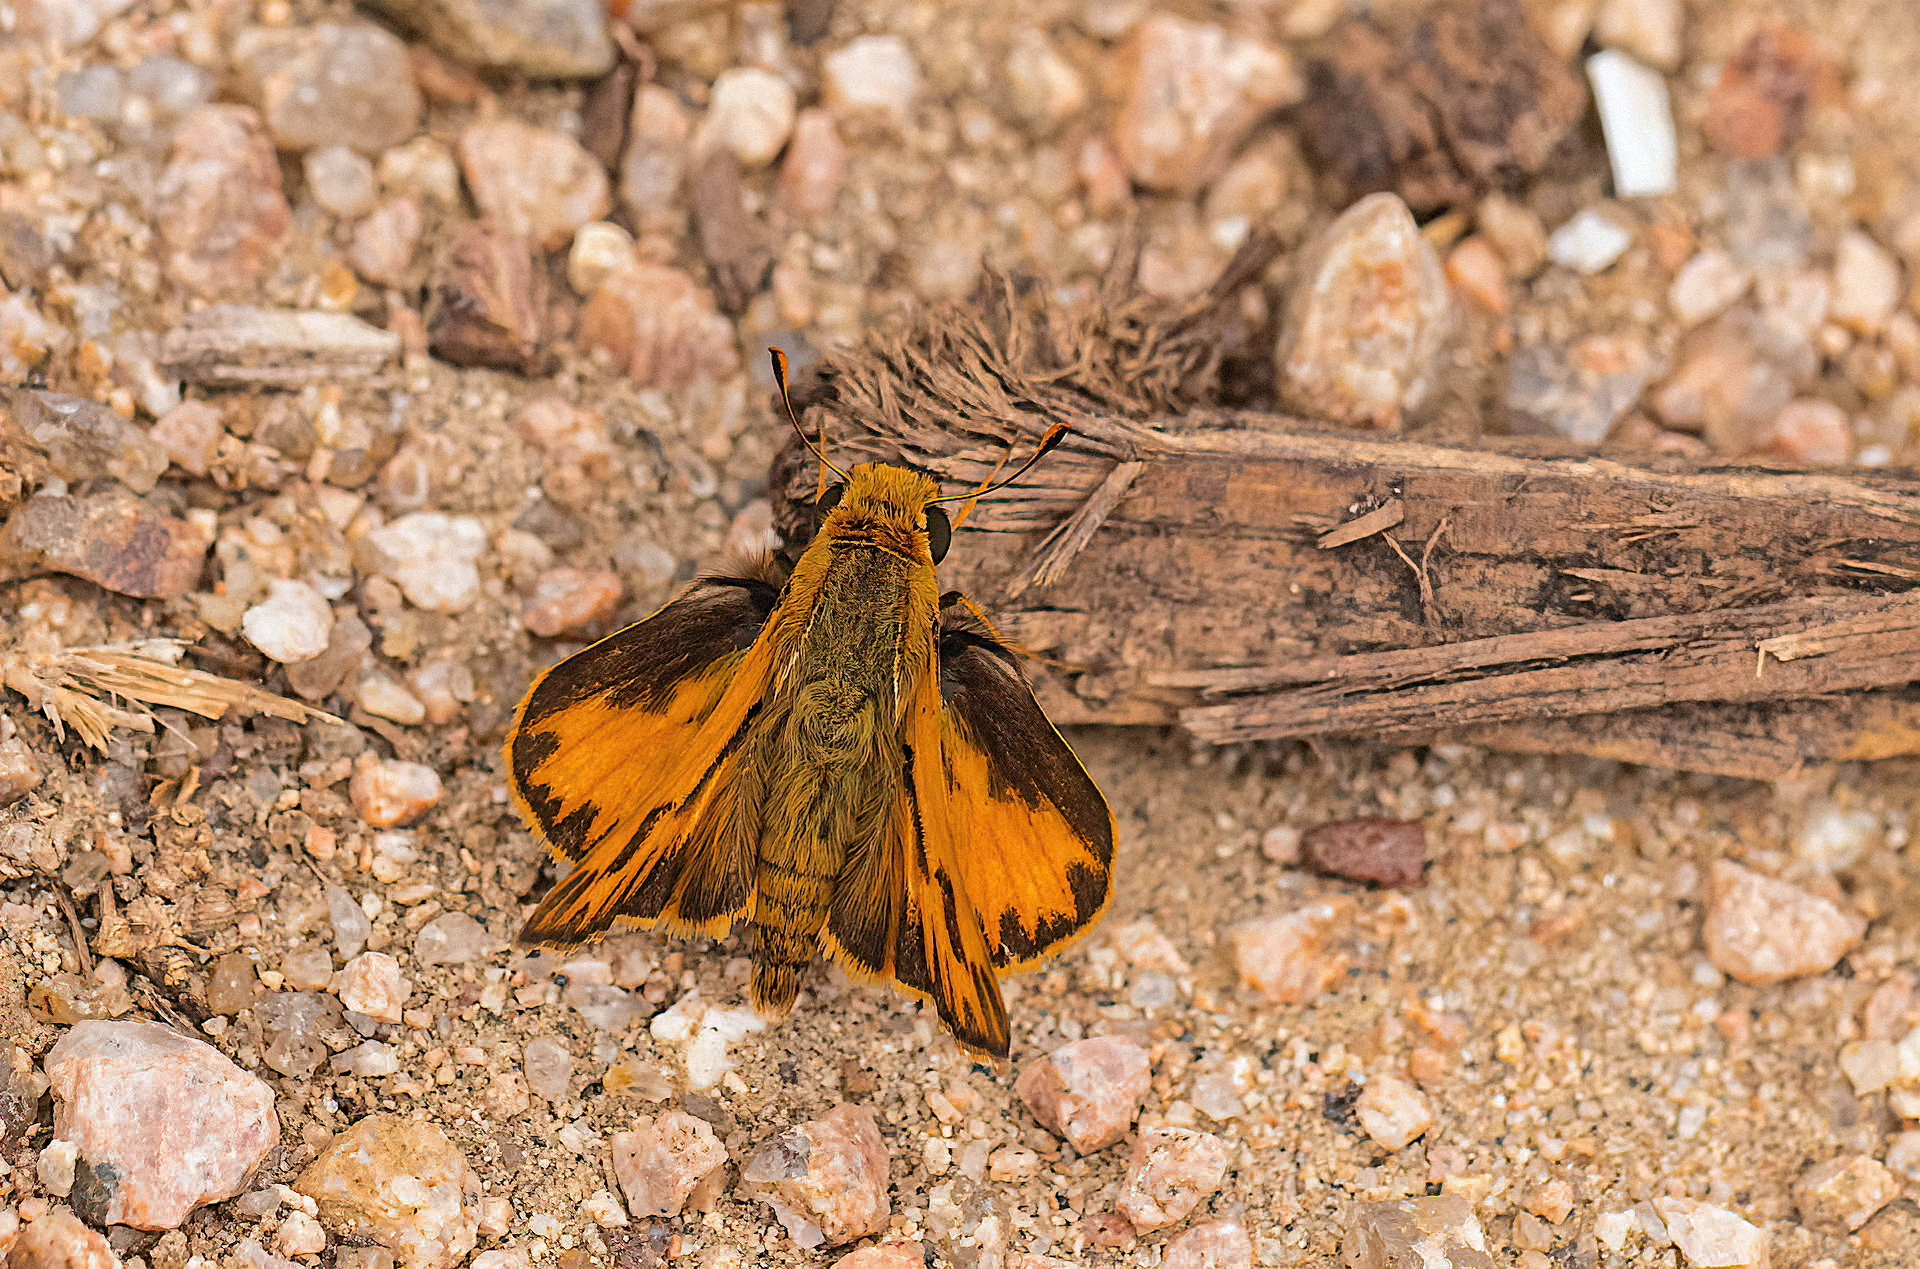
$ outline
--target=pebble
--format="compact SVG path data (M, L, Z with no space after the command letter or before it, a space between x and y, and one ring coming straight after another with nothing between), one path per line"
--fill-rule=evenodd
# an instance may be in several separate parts
M235 1065L209 1045L149 1022L84 1021L76 1024L48 1053L44 1066L54 1098L54 1136L73 1144L78 1154L74 1208L91 1221L150 1230L175 1229L197 1207L237 1196L251 1173L280 1141L272 1087Z
M626 139L619 166L620 198L643 230L653 222L670 223L678 210L678 198L688 170L691 123L675 92L649 82L635 90Z
M1666 1197L1652 1199L1652 1205L1672 1242L1692 1265L1763 1269L1769 1264L1767 1233L1728 1209L1695 1200Z
M354 692L355 703L368 714L408 726L416 725L426 720L426 708L419 698L398 680L383 670L376 668L360 680Z
M17 737L0 741L0 807L8 806L39 786L42 776L35 763L31 749ZM0 1110L0 1118L4 1118L4 1112Z
M380 952L364 952L347 963L334 980L333 989L346 1010L389 1023L402 1021L402 1009L411 989L394 957Z
M10 1152L22 1143L39 1124L39 1101L47 1090L47 1082L28 1053L17 1046L9 1045L0 1050L0 1147Z
M1679 0L1602 0L1594 18L1593 37L1605 48L1619 50L1652 67L1670 73L1679 68L1682 51L1682 14Z
M347 258L354 269L367 280L387 286L402 287L407 283L416 250L424 229L424 218L419 204L413 198L401 196L385 200L355 226Z
M365 1078L384 1076L397 1072L400 1064L398 1055L392 1047L379 1041L371 1040L336 1054L328 1061L329 1068L335 1072Z
M389 1249L407 1269L452 1269L475 1247L481 1182L456 1146L433 1124L386 1114L371 1114L340 1133L300 1175L292 1187L316 1202L321 1223L336 1236L374 1241Z
M527 238L546 251L564 247L583 224L603 218L611 207L611 188L605 171L575 138L559 130L539 128L512 118L471 125L459 137L458 154L478 211L502 232Z
M1500 254L1512 276L1523 279L1532 276L1547 261L1548 243L1545 229L1538 216L1529 208L1504 194L1492 193L1483 198L1476 207L1475 222L1478 230Z
M1139 24L1120 51L1121 103L1111 128L1115 146L1133 181L1148 189L1194 196L1223 171L1253 127L1266 113L1300 101L1306 89L1285 48L1228 32L1224 27L1157 15Z
M323 146L344 145L371 156L410 139L418 129L423 103L410 68L404 43L386 30L368 23L322 23L306 26L275 28L259 26L243 29L234 40L232 57L241 97L261 110L275 143L282 149L304 151Z
M458 62L477 69L507 72L538 79L595 79L613 68L617 52L609 35L607 12L599 0L373 0L373 5L415 28L436 50Z
M44 1189L54 1197L67 1198L71 1193L78 1156L77 1148L73 1143L55 1138L37 1154L35 1161L35 1174Z
M288 229L292 215L281 188L281 171L258 112L241 105L204 105L187 114L175 132L171 154L157 184L157 223L164 265L170 277L200 296L214 297L251 288L264 270L266 253Z
M520 620L524 628L539 637L550 638L607 623L618 608L624 594L624 588L617 574L607 569L580 569L561 567L547 570L540 575L521 609Z
M103 472L139 495L151 492L171 461L164 444L103 404L70 394L22 389L5 393L4 400L11 408L14 422L35 448L44 452L55 476L75 484L97 478Z
M1448 255L1445 266L1446 277L1449 283L1483 310L1497 315L1506 313L1510 306L1505 263L1500 254L1483 235L1474 234L1464 238Z
M1616 198L1654 197L1671 193L1677 188L1678 148L1666 83L1660 72L1640 63L1625 53L1609 49L1589 57L1586 67L1609 156Z
M274 1247L280 1253L287 1256L304 1255L316 1255L325 1250L327 1243L325 1232L317 1220L297 1208L286 1215L275 1234Z
M1194 1225L1171 1240L1166 1246L1159 1269L1251 1269L1253 1258L1252 1242L1244 1226L1236 1220L1216 1220Z
M1840 466L1851 462L1856 435L1845 412L1831 402L1817 398L1803 398L1788 403L1774 419L1765 449L1771 454L1799 467Z
M188 382L213 386L245 385L296 388L308 384L369 377L400 353L399 336L344 313L310 310L285 310L219 303L188 314L161 338L160 364Z
M1286 866L1292 866L1300 863L1302 836L1301 830L1291 825L1277 825L1266 830L1262 835L1260 845L1262 855L1270 861Z
M407 685L423 705L427 722L436 725L452 722L460 716L466 704L476 697L476 688L471 669L462 662L449 659L438 659L414 668L407 673Z
M500 950L502 944L471 916L461 912L448 912L434 918L421 926L415 937L413 952L416 961L425 966L470 964L487 959Z
M1203 210L1209 240L1222 250L1236 250L1255 226L1268 224L1273 216L1287 206L1294 189L1299 157L1281 143L1255 143L1247 147L1207 189ZM1211 284L1211 276L1200 287Z
M1613 265L1632 243L1632 233L1598 210L1588 207L1579 212L1552 232L1548 239L1548 257L1553 263L1589 276L1602 272Z
M1898 261L1867 234L1854 228L1841 233L1835 252L1832 290L1826 317L1862 336L1875 336L1885 329L1902 295L1901 270Z
M871 1107L842 1104L821 1118L803 1123L761 1145L741 1169L741 1188L749 1195L767 1202L795 1242L804 1249L840 1245L887 1228L890 1215L888 1154Z
M1920 1131L1909 1130L1895 1133L1890 1137L1885 1155L1886 1167L1910 1182L1920 1181Z
M1744 267L1728 252L1719 248L1706 248L1694 254L1676 274L1668 292L1668 305L1683 327L1690 328L1719 315L1744 296L1753 283L1753 270Z
M1901 1181L1883 1164L1865 1155L1842 1155L1813 1166L1794 1183L1793 1195L1801 1223L1811 1229L1842 1235L1851 1234L1902 1193Z
M224 436L223 413L217 406L201 400L184 400L157 420L148 436L164 448L171 463L194 476L205 476L214 460L221 440Z
M1356 819L1329 823L1308 830L1302 837L1302 857L1307 866L1322 873L1392 887L1418 884L1424 872L1426 841L1425 827L1419 820Z
M71 341L67 330L43 316L27 293L0 296L0 375L11 381L21 381L53 351L66 349Z
M581 297L589 296L612 270L635 261L635 245L632 236L621 226L608 221L595 220L583 225L576 232L568 253L567 276L570 287Z
M1399 1150L1425 1134L1432 1125L1433 1117L1426 1098L1412 1086L1392 1075L1380 1074L1370 1079L1355 1106L1356 1116L1362 1127L1376 1144L1389 1151Z
M119 594L143 598L177 598L197 589L210 542L200 526L153 510L149 504L116 487L79 498L42 492L19 505L0 528L0 570L16 570L9 575L22 576L37 572L55 572L74 576Z
M1495 1269L1496 1262L1488 1252L1486 1238L1470 1204L1458 1195L1444 1194L1427 1197L1355 1204L1348 1217L1342 1244L1343 1262L1352 1269L1398 1269L1417 1265L1427 1269Z
M1004 80L1014 112L1040 136L1047 136L1085 109L1089 96L1086 82L1074 65L1057 51L1043 30L1032 27L1021 27L1015 32L1007 60Z
M1867 925L1864 917L1821 896L1723 859L1715 861L1710 874L1708 907L1703 927L1703 940L1713 967L1745 984L1764 985L1825 972L1862 941Z
M1701 128L1708 142L1722 153L1737 159L1760 159L1774 154L1797 132L1810 100L1833 76L1812 36L1774 21L1761 23L1723 67L1708 93Z
M1068 1142L1078 1154L1085 1155L1123 1140L1148 1092L1152 1077L1147 1050L1120 1036L1102 1036L1068 1043L1027 1065L1014 1086L1036 1121Z
M440 358L462 366L494 366L534 374L546 368L544 268L536 270L532 244L523 236L507 233L479 221L459 228L449 249L437 259L429 281L431 298L426 321L430 348Z
M357 766L349 784L349 797L364 822L373 827L387 827L407 823L438 801L442 793L442 782L433 768L419 763L399 760L376 760Z
M912 53L904 41L896 35L864 35L823 57L821 64L822 102L840 120L861 128L894 133L903 132L910 122L921 84L920 70Z
M308 151L303 159L303 169L309 193L321 208L336 216L350 218L362 216L372 210L377 196L374 169L371 160L347 146L333 143Z
M550 1037L542 1036L529 1042L522 1057L523 1069L528 1086L532 1092L550 1103L557 1104L566 1099L573 1067L573 1056L561 1043Z
M211 1013L230 1017L251 1006L261 989L254 960L243 951L223 954L215 962L206 989L207 1006Z
M422 136L383 152L377 166L379 185L390 195L409 197L419 202L454 208L462 201L461 178L457 160L449 146L432 136Z
M20 31L25 34L47 38L67 48L74 48L92 39L108 21L132 5L133 0L26 0L14 9Z
M795 121L792 137L778 175L777 192L782 205L792 214L806 221L817 220L831 212L838 198L846 172L848 151L841 139L832 114L824 109L810 108L799 112Z
M1751 324L1737 308L1725 316L1696 329L1682 346L1679 366L1648 398L1654 412L1667 426L1702 433L1717 452L1733 454L1749 452L1767 441L1771 422L1792 398L1794 387L1784 368L1760 353L1751 334Z
M793 87L777 74L757 67L735 67L722 72L711 84L708 107L694 144L694 153L703 154L716 145L730 150L744 170L753 170L769 165L785 146L795 124L797 99Z
M480 578L475 562L488 545L485 526L472 516L451 517L437 512L420 512L408 514L368 534L368 541L377 553L380 572L400 587L409 601L420 608L443 613L458 613L470 608L480 595Z
M1232 1152L1231 1144L1221 1137L1190 1129L1164 1126L1141 1128L1114 1208L1142 1234L1178 1223L1222 1185Z
M329 1052L320 1038L322 1033L342 1025L341 1006L334 997L311 992L275 992L260 998L254 1006L255 1018L260 1022L265 1046L262 1056L271 1068L285 1075L300 1079L312 1073Z
M351 959L363 950L372 930L371 921L365 910L343 887L327 882L325 887L330 929L334 937L337 950L342 959ZM328 959L322 969L316 962L313 971L316 981L297 985L318 990L331 981L332 963ZM284 970L291 978L297 973L308 972L304 966L297 969L291 955ZM326 953L317 947L314 952L318 958L325 959Z
M1318 900L1284 915L1257 919L1234 926L1228 933L1239 976L1244 982L1275 1003L1304 1004L1316 999L1344 973L1346 956L1328 951L1328 941L1350 913L1346 904Z
M611 1138L612 1168L632 1216L677 1216L697 1188L728 1161L727 1151L707 1122L679 1110L669 1110L649 1121L644 1119L631 1131L614 1133Z
M925 1269L928 1262L925 1246L918 1242L895 1242L881 1243L859 1249L835 1261L832 1269Z
M469 1269L533 1269L533 1263L529 1248L513 1247L489 1250L475 1254L469 1263Z
M570 403L559 397L543 397L530 402L515 419L516 429L522 439L539 450L546 466L541 485L552 500L564 506L588 506L601 496L603 484L611 470L615 452L603 416L597 411Z
M1292 295L1276 352L1283 402L1289 407L1346 424L1377 428L1397 427L1405 411L1417 408L1428 395L1434 360L1452 326L1453 310L1444 272L1431 246L1421 236L1405 203L1395 195L1382 193L1365 197L1337 217L1308 251Z
M244 611L241 624L243 636L270 659L285 664L308 660L326 651L334 620L331 608L318 591L305 582L271 579L268 583L268 598Z
M584 347L603 350L612 357L615 368L639 384L664 388L683 387L695 382L724 380L739 368L740 360L732 323L719 312L711 291L698 285L688 273L669 266L637 262L612 271L582 307L575 336Z
M43 1202L41 1215L26 1220L15 1236L5 1231L13 1212L0 1213L0 1248L11 1247L6 1263L19 1269L120 1269L122 1262L106 1238L88 1227L66 1207L58 1206L46 1209ZM27 1204L21 1203L21 1214L26 1216Z

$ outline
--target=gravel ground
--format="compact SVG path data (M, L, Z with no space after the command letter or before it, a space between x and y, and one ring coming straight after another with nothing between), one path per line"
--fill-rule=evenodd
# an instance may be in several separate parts
M681 998L742 1003L745 945L631 935L566 967L507 946L552 873L507 802L497 747L532 673L657 605L704 566L767 543L766 470L784 435L766 405L761 349L843 346L910 305L965 298L987 264L1038 270L1085 297L1133 212L1148 235L1141 285L1173 298L1204 287L1255 222L1288 248L1245 298L1251 344L1233 351L1225 393L1270 408L1285 394L1269 353L1301 246L1352 200L1307 136L1315 63L1357 17L1318 1L1168 6L1204 29L1192 66L1268 58L1216 113L1245 120L1153 153L1153 128L1126 113L1145 3L815 4L632 3L626 54L588 40L496 68L390 37L328 64L326 24L387 22L343 4L42 0L0 12L0 373L103 408L64 431L19 392L0 442L0 666L0 1037L37 1061L82 1017L156 1017L191 1030L273 1087L282 1137L245 1188L292 1182L349 1124L380 1110L437 1124L495 1198L480 1249L522 1249L534 1264L818 1265L755 1200L731 1185L707 1210L663 1218L620 1212L608 1138L672 1106L710 1123L737 1170L763 1142L846 1101L873 1108L891 1164L891 1233L942 1265L1154 1265L1186 1226L1239 1221L1258 1265L1330 1263L1358 1202L1453 1192L1470 1200L1499 1265L1680 1264L1648 1201L1697 1198L1765 1228L1775 1268L1920 1261L1920 1137L1904 1137L1899 1080L1850 1079L1841 1055L1908 1035L1920 921L1908 827L1920 795L1908 761L1844 765L1780 787L1588 762L1350 744L1205 750L1155 729L1081 729L1071 737L1121 825L1114 905L1102 928L1046 970L1005 983L1015 1038L1007 1072L969 1064L922 1009L821 966L789 1020L729 1045L734 1070L695 1089L681 1048L648 1019ZM1591 108L1489 208L1474 184L1416 212L1453 275L1462 374L1405 424L1453 435L1464 413L1518 431L1595 418L1614 447L1904 465L1920 410L1920 95L1920 36L1904 3L1703 4L1539 2L1561 64L1608 46L1660 64L1665 17L1680 19L1666 72L1680 156L1673 193L1616 201ZM1065 1042L1108 1033L1137 1040L1153 1061L1139 1123L1203 1129L1230 1151L1224 1181L1179 1223L1140 1235L1115 1215L1131 1144L1079 1156L1036 1122L1012 1087L1021 1068ZM61 651L163 636L190 643L186 664L308 702L351 723L159 713L159 730L59 735L26 694ZM1719 860L1777 877L1867 928L1810 973L1751 986L1701 936ZM326 887L343 887L405 980L393 1020L313 1029L330 1054L376 1039L398 1069L325 1062L291 1075L255 991L348 991L341 920ZM297 1255L281 1211L207 1205L172 1233L109 1230L116 1252L161 1265L293 1259L373 1268L350 1235ZM1358 816L1422 821L1429 864L1419 884L1386 892L1299 868L1298 831ZM1317 999L1284 1004L1243 983L1235 929L1325 900L1332 914L1299 956L1329 980ZM179 332L238 330L222 302L319 311L364 323L302 334L302 352L180 353ZM0 1207L31 1218L61 1196L38 1159L54 1128L38 1108L5 1128ZM1835 1157L1885 1162L1859 1227L1823 1219L1797 1181ZM1628 245L1590 275L1526 245L1586 208L1612 218ZM1392 1149L1354 1108L1394 1076L1433 1117L1420 1139ZM1769 21L1814 37L1774 41L1761 103L1714 93ZM635 54L653 110L607 125L604 62ZM418 932L459 912L462 961L430 964ZM57 502L77 508L51 547L20 527ZM1813 318L1793 328L1793 281L1825 289ZM1373 5L1391 35L1435 6ZM572 1056L565 1078L526 1054L543 1037Z

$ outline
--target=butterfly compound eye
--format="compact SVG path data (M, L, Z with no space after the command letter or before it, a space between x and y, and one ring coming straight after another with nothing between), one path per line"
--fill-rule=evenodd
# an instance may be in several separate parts
M931 558L936 565L943 560L949 548L951 537L951 525L948 515L942 507L930 506L926 508L927 529Z
M816 505L817 513L824 517L835 509L844 495L846 487L844 483L836 483L827 490L821 497Z

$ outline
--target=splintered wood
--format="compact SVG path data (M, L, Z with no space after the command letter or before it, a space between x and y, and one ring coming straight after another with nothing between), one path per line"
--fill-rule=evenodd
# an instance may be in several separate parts
M1197 345L1218 330L1223 305L1159 317L1139 303L1099 317L1068 313L1005 287L988 304L929 314L888 340L828 358L808 392L809 421L850 457L902 462L936 473L955 491L986 477L1064 418L1073 436L1017 486L980 499L942 568L942 587L963 589L1036 658L1028 667L1050 716L1063 723L1180 724L1213 743L1335 735L1457 740L1511 749L1578 753L1743 776L1781 776L1807 763L1920 752L1920 591L1920 476L1641 465L1609 458L1451 446L1317 429L1309 420L1204 408L1212 374ZM816 475L809 459L790 448L774 472L779 521L789 541L806 540Z

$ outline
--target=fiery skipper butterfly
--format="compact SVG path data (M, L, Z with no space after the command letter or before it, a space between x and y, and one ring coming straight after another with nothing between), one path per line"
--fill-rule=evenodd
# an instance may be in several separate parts
M841 482L821 498L822 528L783 582L761 572L701 579L653 615L572 656L537 679L518 709L505 754L517 808L572 870L544 896L519 936L524 943L567 947L624 927L721 936L743 917L755 931L751 1000L776 1017L793 1005L805 969L823 949L850 973L928 1000L965 1050L1000 1059L1008 1054L1010 1028L995 976L1028 968L1092 926L1109 901L1114 822L1105 800L1034 699L1013 651L964 596L939 594L934 573L952 533L941 503L972 498L1015 480L1065 435L1057 428L1014 476L969 494L943 497L921 472L870 462L843 472L800 435ZM773 350L776 378L797 432L783 353Z

